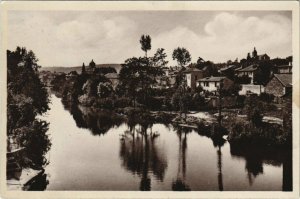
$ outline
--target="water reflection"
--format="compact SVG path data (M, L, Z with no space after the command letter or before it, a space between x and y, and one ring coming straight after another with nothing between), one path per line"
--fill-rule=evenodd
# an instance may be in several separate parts
M247 176L250 187L253 183L255 178L259 175L264 173L264 164L273 166L278 167L283 166L283 184L282 191L290 191L292 188L292 160L291 151L289 150L274 148L264 148L245 146L235 145L231 144L230 149L231 155L235 157L241 157L245 159L245 168L247 172Z
M77 127L89 129L93 135L102 135L108 132L109 129L120 126L124 121L124 117L121 116L112 111L108 110L102 110L94 108L86 107L75 104L70 104L65 102L63 107L67 110L69 110L74 119L76 123Z
M189 128L170 125L166 126L159 124L147 113L135 113L125 118L119 115L115 116L112 112L71 105L65 107L71 114L65 112L58 99L53 101L59 104L54 107L53 117L49 119L53 145L50 164L47 171L51 171L49 179L50 183L47 187L47 178L41 178L41 184L32 189L41 190L45 187L50 190L171 190L176 191L203 190L260 190L291 190L292 172L291 152L284 153L282 149L263 150L255 148L232 146L222 138L223 133L216 133L218 128L203 127L202 131L198 133ZM62 161L66 159L70 162L67 172ZM60 118L56 120L57 114L57 109L61 109ZM69 129L65 132L64 126L67 121ZM214 130L214 139L208 138ZM104 135L99 138L92 135ZM77 144L84 141L84 145ZM106 132L110 129L110 134Z
M31 185L26 185L28 186L27 190L30 191L42 191L46 190L47 186L49 183L48 179L47 178L47 174L43 174L45 173L41 174L35 177L30 184Z
M158 181L163 181L166 169L167 169L167 161L162 149L157 147L156 141L159 136L159 132L152 132L152 128L145 128L145 125L137 125L133 127L131 126L121 135L120 144L120 155L122 162L122 166L131 172L138 175L141 178L139 190L144 191L151 191L151 179L150 174L151 172Z
M183 127L175 126L174 129L176 131L179 141L178 149L179 147L178 156L178 166L176 179L172 184L172 190L175 191L191 191L191 190L189 186L186 182L186 167L187 147L187 133L190 133L192 129Z

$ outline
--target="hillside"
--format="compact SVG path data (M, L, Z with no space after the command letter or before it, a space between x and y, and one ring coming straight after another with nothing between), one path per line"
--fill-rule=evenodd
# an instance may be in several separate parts
M40 70L43 71L57 72L61 72L68 73L72 71L76 71L77 73L81 73L81 70L82 66L68 67L58 66L54 66L52 67L41 67ZM121 64L97 64L96 66L97 68L104 67L110 67L115 68L118 73L119 73L119 72L121 68ZM87 65L86 67L88 67Z

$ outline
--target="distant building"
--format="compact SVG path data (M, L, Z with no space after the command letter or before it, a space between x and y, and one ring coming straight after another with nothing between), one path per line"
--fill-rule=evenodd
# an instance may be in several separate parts
M183 72L185 76L185 79L187 86L193 90L195 90L196 86L196 82L198 79L202 79L204 76L203 71L196 68L190 68L188 69Z
M236 70L235 72L238 77L247 76L250 78L251 78L251 84L253 84L253 81L255 73L258 69L258 66L256 65L252 65L248 66L248 67Z
M276 67L277 71L277 73L282 74L287 74L292 73L292 64L290 61L289 65L281 65Z
M222 82L223 84L223 89L228 89L233 85L233 81L229 79L226 77L214 77L210 76L212 77L208 77L200 79L197 82L197 86L201 86L204 90L212 92L216 92L219 88Z
M258 61L266 61L270 60L270 57L266 54L261 54L263 55L258 55L257 57Z
M89 64L89 66L85 69L86 71L86 73L91 74L93 74L94 73L96 69L96 65L94 61L93 62L93 58L92 60Z
M111 81L113 88L115 89L119 82L119 77L117 73L108 73L104 76L107 78Z
M265 92L271 94L272 94L277 97L281 97L292 92L292 74L274 74L274 76L268 83L265 88Z
M69 72L66 76L66 79L71 79L77 76L79 74L75 71L73 71Z
M270 60L270 57L266 54L264 54L258 55L256 48L254 46L254 49L252 53L252 59L259 61L266 61ZM248 55L250 59L250 52Z
M240 66L234 65L230 65L226 66L218 70L218 72L227 77L228 77L228 78L233 80L235 75L235 70L241 69L238 67Z

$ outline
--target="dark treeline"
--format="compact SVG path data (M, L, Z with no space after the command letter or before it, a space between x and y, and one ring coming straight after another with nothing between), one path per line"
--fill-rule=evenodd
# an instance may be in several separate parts
M49 110L49 100L47 91L43 84L39 78L38 71L39 66L37 63L38 60L32 51L28 51L24 48L17 47L15 51L7 51L7 89L8 93L7 106L7 120L8 152L24 148L20 161L23 167L41 168L47 164L47 160L44 156L49 149L51 145L47 132L48 128L48 123L37 118L37 116L42 114Z

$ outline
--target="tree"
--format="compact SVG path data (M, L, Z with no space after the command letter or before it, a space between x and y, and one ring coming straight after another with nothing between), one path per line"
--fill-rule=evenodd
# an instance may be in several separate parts
M148 86L146 84L150 81L149 76L146 72L149 68L148 65L149 67L148 59L139 57L141 58L132 57L134 58L127 59L123 65L122 63L122 67L119 75L120 85L119 87L124 89L125 90L127 95L130 96L133 101L135 107L136 98L139 91L144 90L141 88L143 88Z
M151 49L151 37L148 35L142 35L140 40L141 48L145 53L145 57L147 57L147 51Z
M258 68L258 69L254 75L254 77L253 81L257 84L261 85L265 85L270 81L272 73L273 67L272 63L269 61L263 61L259 63Z
M200 66L201 65L206 62L204 60L204 59L200 57L198 57L197 64L198 65Z
M256 95L251 95L247 97L246 98L244 104L245 104L245 108L247 115L249 121L250 121L257 126L258 126L262 123L263 115L265 111L265 106L263 102L258 99L260 98Z
M17 47L15 51L7 51L7 88L8 92L7 105L7 135L8 149L12 151L11 138L20 147L25 147L21 162L23 167L39 168L45 165L47 162L44 156L49 149L51 144L48 136L46 133L48 129L48 123L45 122L36 118L37 115L45 113L49 108L49 100L47 91L40 79L38 73L38 68L41 67L37 64L38 60L32 51L28 51L24 48Z
M251 59L250 53L248 53L247 56L247 61L250 61Z
M177 60L178 64L182 67L183 67L191 61L191 56L189 52L189 51L184 48L183 48L177 47L179 48L174 49L172 56L173 60Z
M113 88L110 82L100 82L97 87L97 93L99 97L103 98L107 97L111 95L113 91Z
M153 72L154 78L158 76L160 76L164 74L163 68L168 64L168 61L166 59L167 56L163 48L158 48L155 54L154 55L150 60L151 67L153 67Z
M172 106L176 109L180 111L180 117L183 113L185 115L184 119L186 119L187 110L191 103L191 97L188 92L187 92L185 87L182 84L176 91L173 95L171 101Z
M83 62L82 69L82 74L85 74L86 72L85 68L85 64Z
M166 66L168 63L168 61L166 61L166 57L167 57L166 53L165 53L163 48L158 48L152 59L153 65L154 67L158 67L162 68Z

